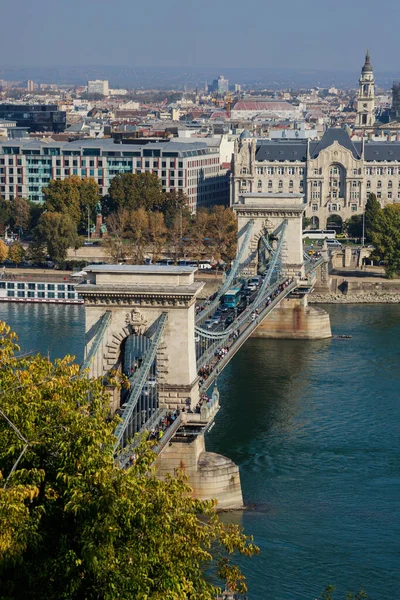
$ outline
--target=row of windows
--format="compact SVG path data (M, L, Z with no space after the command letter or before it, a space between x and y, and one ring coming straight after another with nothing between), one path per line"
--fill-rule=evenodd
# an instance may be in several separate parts
M72 300L76 299L75 293L71 293L59 292L57 294L54 292L48 292L47 297L44 292L36 292L36 297L34 291L27 291L25 294L25 291L17 291L17 293L13 290L7 290L7 297L30 298L35 298L35 297L43 299L45 298L52 299L58 298L59 299L68 299Z
M340 212L341 208L340 204L336 204L334 203L328 205L328 210L331 212ZM312 204L312 211L314 212L318 212L319 208L319 204ZM358 208L358 204L351 204L351 211L353 212L357 212Z
M269 166L256 167L256 174L261 175L265 174L269 175L273 174L282 175L303 175L306 170L304 167L285 167L281 166L277 167ZM400 175L400 167L364 167L364 174L369 175ZM360 168L355 168L347 170L343 167L339 165L330 167L329 171L329 175L333 177L342 175L351 174L354 176L359 176L363 174L363 170ZM323 168L313 168L312 172L314 176L323 176ZM240 172L242 175L246 175L250 174L250 170L246 167L243 167Z
M257 175L261 175L265 174L270 175L274 174L283 175L287 174L290 175L302 175L306 172L304 167L257 167L256 170ZM249 174L249 170L245 167L241 169L241 174L245 175Z
M267 186L269 189L273 188L273 181L268 179ZM257 188L260 189L263 187L263 182L259 179L257 183ZM247 181L242 179L241 184L242 188L246 188L247 186ZM284 184L283 180L279 180L278 183L278 187L283 189L284 185ZM293 180L289 180L289 188L293 188L294 186L294 182ZM299 185L302 190L303 187L303 181L299 181Z
M53 291L57 289L59 291L63 291L67 290L73 292L75 289L74 285L70 284L58 284L30 283L26 283L20 282L16 284L13 282L6 282L2 281L0 284L0 289L15 289L15 287L19 290L26 290L24 289L33 290L49 290Z
M116 158L108 158L105 163L114 166L130 166L134 163L137 167L154 168L168 168L166 167L184 169L184 162L180 160L176 161L172 159L168 161L164 160L144 160L139 158L134 161L130 158ZM38 158L29 158L26 158L26 165L34 165L51 166L54 164L58 167L64 166L65 167L103 167L103 159L92 160L88 160L80 158L74 159L58 159L54 160L40 157ZM201 167L211 165L219 164L219 158L215 158L197 161L190 161L188 166L195 167ZM8 165L12 168L15 164L14 158L5 159L0 157L0 165ZM22 165L22 159L18 158L16 162L17 165Z

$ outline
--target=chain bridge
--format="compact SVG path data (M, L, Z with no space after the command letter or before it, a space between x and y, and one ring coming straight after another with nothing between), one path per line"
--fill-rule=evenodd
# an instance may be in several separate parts
M82 368L91 377L107 378L111 372L123 373L129 381L129 388L121 391L110 386L111 410L122 418L115 430L115 455L119 465L128 467L134 459L135 446L140 438L136 434L146 430L156 440L157 468L160 478L178 468L185 468L196 497L217 498L221 508L239 507L243 504L238 468L229 458L205 451L204 434L212 425L219 408L218 376L250 336L314 338L331 335L327 313L313 313L307 306L307 296L314 286L317 269L324 266L326 257L312 258L302 252L302 218L305 207L302 195L244 194L233 207L238 221L238 251L222 286L210 299L198 300L205 283L195 280L196 268L143 265L95 265L87 267L86 281L77 288L85 302L86 322L86 341L85 358Z

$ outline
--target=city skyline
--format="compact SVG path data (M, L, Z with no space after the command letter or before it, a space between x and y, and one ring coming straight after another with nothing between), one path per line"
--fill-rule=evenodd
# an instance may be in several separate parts
M399 43L396 28L400 12L400 6L390 0L380 2L380 29L377 35L375 18L376 4L371 0L348 2L338 0L334 11L323 8L317 0L306 0L299 11L297 0L288 0L283 4L252 0L247 1L245 12L239 0L232 0L228 7L210 0L204 0L200 10L181 0L172 0L167 4L157 0L149 5L119 0L113 3L111 16L109 3L102 0L82 3L74 0L56 5L48 0L41 0L40 9L26 0L22 0L16 5L8 4L2 8L3 23L18 23L18 28L5 27L0 40L0 67L7 68L35 67L40 68L97 65L110 67L122 65L139 68L181 68L190 66L194 69L212 67L216 69L243 68L257 68L331 70L353 71L358 68L368 45L376 72L398 70Z

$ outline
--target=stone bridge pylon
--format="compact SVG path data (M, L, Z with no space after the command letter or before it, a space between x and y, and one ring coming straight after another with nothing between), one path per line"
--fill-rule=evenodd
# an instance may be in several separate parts
M195 302L205 283L194 281L195 267L164 267L141 265L93 265L86 268L86 282L78 286L79 294L84 298L86 317L86 363L90 377L103 377L113 370L126 372L126 364L135 364L135 372L144 371L140 397L141 407L146 407L147 417L141 420L142 410L132 411L134 426L126 428L127 434L118 435L119 425L116 430L117 447L129 448L134 433L147 425L161 411L180 411L179 419L180 427L159 454L155 464L160 478L180 468L187 474L195 496L204 499L217 498L220 508L240 508L243 503L238 467L228 458L218 454L206 452L204 434L211 425L220 404L215 403L213 411L204 405L200 414L194 409L199 402L199 378L197 372L195 335ZM122 410L122 420L134 398L124 403L120 389L110 389L113 412ZM143 349L144 362L149 354L153 371L147 372L144 364L136 364L136 353ZM151 355L152 344L157 337L156 351ZM149 399L156 389L153 402ZM128 354L133 347L132 358Z
M313 286L315 275L306 276L304 258L302 234L302 221L306 206L303 194L243 193L231 207L237 215L238 225L238 253L242 253L243 274L251 276L260 272L266 251L265 242L273 248L279 235L284 235L279 268L282 275L299 279L299 287L288 297L281 302L279 307L260 324L253 337L297 339L322 339L331 337L331 332L329 316L324 310L307 305L307 295ZM246 241L245 233L251 225L250 243ZM241 247L247 242L247 246Z
M194 281L194 269L190 267L163 267L140 265L94 265L87 268L86 283L79 285L79 292L85 301L86 324L86 353L89 353L94 342L104 314L108 312L109 320L102 344L97 350L90 365L90 375L94 377L103 376L111 370L120 368L124 342L131 334L142 335L151 333L161 315L167 314L166 326L157 351L158 390L159 404L167 408L192 407L197 404L199 397L196 364L194 332L195 305L196 299L204 284Z

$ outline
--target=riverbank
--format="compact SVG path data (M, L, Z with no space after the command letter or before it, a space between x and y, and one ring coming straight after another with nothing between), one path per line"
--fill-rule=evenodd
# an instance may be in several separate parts
M308 296L308 304L371 304L375 303L386 304L395 304L400 303L400 293L393 294L376 292L360 294L347 294L326 292L328 293L313 293Z
M318 288L308 296L308 302L312 304L375 304L379 303L384 304L395 304L400 303L400 279L389 279L385 277L384 269L380 267L369 267L364 269L352 269L336 268L329 274L329 289Z

